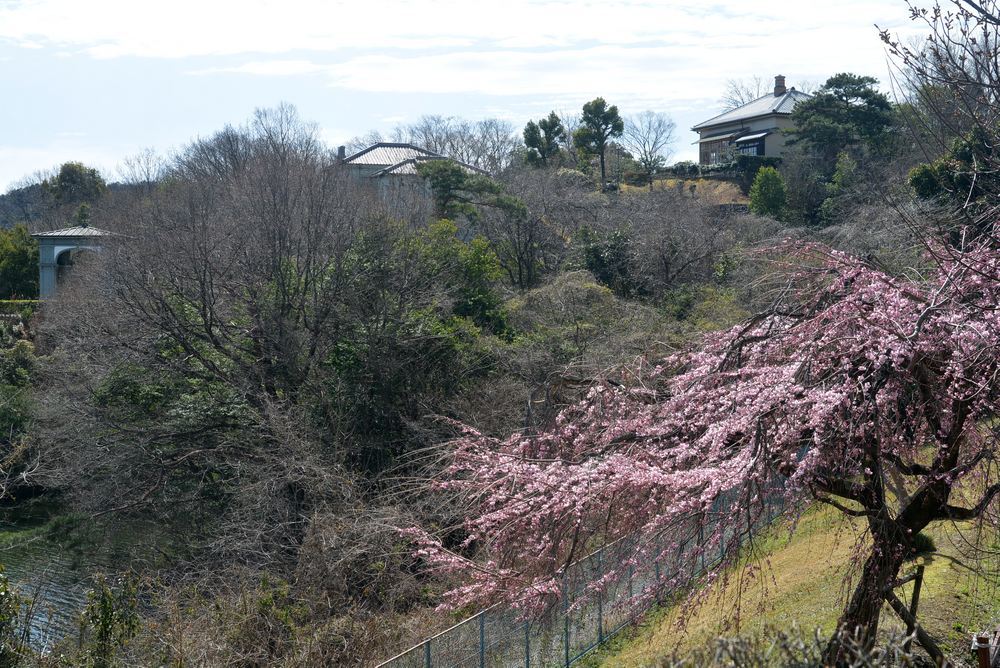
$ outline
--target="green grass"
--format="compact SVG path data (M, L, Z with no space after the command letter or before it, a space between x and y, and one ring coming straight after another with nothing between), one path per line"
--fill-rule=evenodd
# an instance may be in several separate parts
M850 589L844 578L857 572L851 558L862 525L848 520L832 509L822 508L807 512L790 538L786 527L767 536L745 563L760 568L754 578L739 578L735 569L728 578L703 594L697 604L685 602L659 608L649 613L639 625L623 633L580 665L613 667L654 666L663 658L705 646L713 637L738 635L751 636L764 634L769 629L821 629L824 635L832 632ZM994 581L977 576L974 562L965 553L964 542L976 538L974 527L941 524L928 531L938 551L921 557L926 568L917 619L940 643L948 656L969 657L969 633L996 620L1000 609L1000 594ZM905 628L888 606L883 611L881 630ZM900 599L909 602L912 584L895 590ZM916 561L904 565L904 573L914 568Z

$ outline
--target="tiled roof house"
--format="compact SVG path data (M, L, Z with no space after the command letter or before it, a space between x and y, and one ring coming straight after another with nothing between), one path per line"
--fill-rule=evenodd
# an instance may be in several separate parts
M775 86L773 92L734 109L723 113L696 125L691 129L699 134L699 162L703 166L731 161L735 154L780 157L784 151L785 139L782 131L793 126L790 118L792 111L797 104L811 96L794 88L786 89L784 76L778 74L775 78Z
M413 176L417 174L416 167L420 162L451 159L443 155L406 143L379 142L350 156L344 156L341 146L341 162L357 176L375 178L399 176ZM468 172L485 174L484 170L455 160Z
M434 152L408 143L379 142L350 156L346 156L345 146L338 147L338 163L348 170L349 175L371 186L383 202L397 204L407 208L415 197L425 197L430 194L429 185L418 175L417 166L423 162L439 160L453 160L446 156ZM454 160L468 173L485 174L485 170Z

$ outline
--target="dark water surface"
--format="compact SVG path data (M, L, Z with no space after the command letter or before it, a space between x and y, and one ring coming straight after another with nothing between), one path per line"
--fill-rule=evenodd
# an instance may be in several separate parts
M4 564L7 575L11 583L21 594L34 599L34 613L31 620L31 644L38 649L50 648L56 640L75 635L79 629L79 616L86 603L86 594L92 583L93 565L82 564L77 556L44 537L24 538L16 537L0 546L0 563Z
M60 639L77 636L81 614L87 602L87 593L92 587L94 574L100 572L112 574L129 561L121 546L130 542L122 537L135 534L123 532L110 536L89 536L87 541L80 541L81 526L86 533L87 520L77 521L73 529L61 527L52 523L60 509L55 504L40 502L15 509L0 509L0 561L10 582L21 594L34 600L33 613L30 622L32 647L43 650L49 648Z

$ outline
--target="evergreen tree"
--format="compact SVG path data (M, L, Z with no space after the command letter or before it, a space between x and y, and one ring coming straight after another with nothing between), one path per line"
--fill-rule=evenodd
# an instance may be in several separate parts
M919 198L955 204L972 209L972 213L977 214L982 209L989 209L1000 190L1000 178L995 171L983 167L997 164L1000 159L1000 149L993 143L991 133L983 128L977 128L954 140L948 153L932 162L918 165L909 172L909 183Z
M536 123L530 120L525 127L523 135L527 151L526 158L528 163L537 166L548 166L548 159L558 155L561 144L566 140L566 131L558 115L553 111L545 118Z
M624 122L619 113L616 105L608 106L607 102L601 96L583 105L583 112L581 118L581 127L575 132L573 137L575 145L586 153L599 156L601 175L602 188L606 181L606 174L605 153L610 139L620 137L624 130Z
M853 204L857 203L856 192L860 177L858 171L858 164L845 150L838 154L836 166L830 182L826 187L828 197L823 201L819 212L820 220L826 224L832 224L840 221L845 211Z
M8 230L0 230L0 299L31 299L38 297L38 244L30 235L26 227L19 224Z
M44 189L50 193L59 204L78 204L86 202L93 202L100 198L107 189L107 185L97 170L86 166L79 162L67 162L62 165L58 173L54 178L45 180L42 185Z
M750 209L754 214L778 217L784 208L786 200L786 190L784 181L776 168L767 166L759 169L750 190Z
M437 216L441 218L455 219L461 217L474 221L479 219L479 207L489 207L503 212L509 215L526 216L525 204L517 198L506 194L500 183L487 176L469 173L464 167L451 160L431 160L418 165L417 170L419 175L428 181L435 203Z
M791 117L795 125L790 142L804 142L833 161L839 152L847 148L863 146L878 153L888 148L892 137L893 111L888 97L876 89L877 79L848 73L840 73L830 78L810 99L801 101L796 105Z

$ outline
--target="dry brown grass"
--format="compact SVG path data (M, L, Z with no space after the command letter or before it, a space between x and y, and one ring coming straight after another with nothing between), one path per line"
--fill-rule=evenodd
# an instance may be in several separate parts
M694 195L704 202L710 204L748 204L748 199L736 184L727 181L699 178L697 179L660 179L653 182L653 191L668 191L680 189L683 193L691 194L691 185L695 186ZM637 193L650 191L648 186L631 186L626 184L621 186L622 192Z

